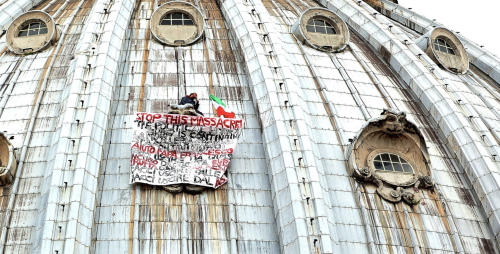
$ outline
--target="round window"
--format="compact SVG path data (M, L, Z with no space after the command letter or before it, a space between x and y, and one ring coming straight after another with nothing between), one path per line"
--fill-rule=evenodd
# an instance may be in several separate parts
M381 170L399 172L409 173L413 173L414 172L412 167L410 163L403 158L395 154L389 153L382 153L377 155L376 155L373 160L373 165L376 170Z
M191 4L186 2L173 1L162 5L153 14L151 20L151 30L154 38L164 44L172 46L180 46L192 44L198 40L203 34L204 24L204 20L202 15L198 8Z
M26 13L25 13L12 22L7 31L7 39L9 50L14 53L21 54L33 53L45 49L54 43L58 37L58 32L51 16L42 11L31 11Z
M334 13L326 9L320 8L311 8L303 13L297 21L292 27L292 32L297 39L303 43L313 48L324 51L331 52L338 52L343 50L349 42L349 32L345 23Z

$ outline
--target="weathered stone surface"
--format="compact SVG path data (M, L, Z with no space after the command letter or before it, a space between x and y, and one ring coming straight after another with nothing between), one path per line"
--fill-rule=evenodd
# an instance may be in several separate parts
M46 11L58 25L61 38L33 54L12 54L5 36L0 41L0 130L7 134L18 162L12 184L1 188L0 203L0 253L294 253L478 253L499 253L497 246L500 229L499 132L495 127L500 125L499 60L462 36L456 36L466 47L471 67L464 76L439 67L414 41L419 35L442 25L386 0L370 1L332 0L248 0L206 0L189 2L201 12L203 27L191 43L171 45L154 37L160 18L152 17L166 1L100 0L43 1L9 0L0 3L0 26L6 29L11 22L28 10ZM170 186L170 192L161 187L128 184L130 173L132 116L138 111L197 115L191 106L175 106L181 97L192 92L198 92L202 114L214 116L208 98L211 93L222 99L246 124L228 170L228 184L215 190L201 190L191 186ZM293 35L293 24L311 8L326 8L339 17L349 30L349 44L340 50L322 51L303 43ZM385 151L411 162L413 174L374 170L374 158ZM195 34L192 30L176 27L172 37ZM6 167L1 153L0 171Z
M350 156L351 165L353 170L353 176L362 181L367 182L371 182L377 186L377 193L385 199L391 202L398 202L402 200L409 204L414 205L419 203L422 195L417 193L420 188L433 188L433 182L431 176L431 167L424 138L415 124L406 119L406 113L389 109L383 111L380 117L370 120L358 134L350 149L352 152ZM393 154L405 159L411 165L413 172L403 172L401 167L401 172L382 170L375 168L374 163L374 157L386 153ZM393 168L389 163L388 167Z

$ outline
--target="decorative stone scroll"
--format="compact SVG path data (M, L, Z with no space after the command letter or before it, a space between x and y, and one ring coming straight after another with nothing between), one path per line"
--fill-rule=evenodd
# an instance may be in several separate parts
M377 193L384 199L391 202L399 202L402 200L411 205L419 204L422 196L417 193L421 188L428 189L433 188L434 183L431 177L431 167L426 145L423 137L416 125L408 120L404 112L387 109L382 112L380 117L369 120L362 128L353 141L349 149L349 164L352 170L353 176L358 180L375 184ZM400 158L400 160L411 165L413 171L381 170L376 168L374 164L374 160L379 155L388 153Z
M133 135L131 145L131 170L130 183L141 183L164 186L166 190L173 193L184 192L196 194L202 192L206 187L217 188L228 182L225 174L238 140L241 134L244 121L240 119L231 119L204 117L199 115L190 104L181 106L177 105L171 105L168 112L172 114L159 114L138 112L134 117Z
M0 186L6 186L10 185L13 181L15 177L17 169L17 161L13 145L10 143L9 139L4 132L0 132Z

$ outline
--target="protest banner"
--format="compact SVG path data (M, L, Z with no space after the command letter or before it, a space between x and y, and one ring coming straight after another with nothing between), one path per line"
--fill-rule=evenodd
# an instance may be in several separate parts
M131 143L131 170L130 183L142 183L156 185L189 184L217 188L227 182L226 171L238 140L242 132L244 120L240 119L230 119L183 115L161 114L138 112L133 118L133 135Z

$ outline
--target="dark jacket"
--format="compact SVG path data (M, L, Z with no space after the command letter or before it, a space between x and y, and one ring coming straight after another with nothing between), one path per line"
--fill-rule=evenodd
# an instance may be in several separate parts
M180 102L179 105L183 105L188 104L188 103L193 105L196 111L199 107L199 103L193 99L192 99L188 97L183 97Z

